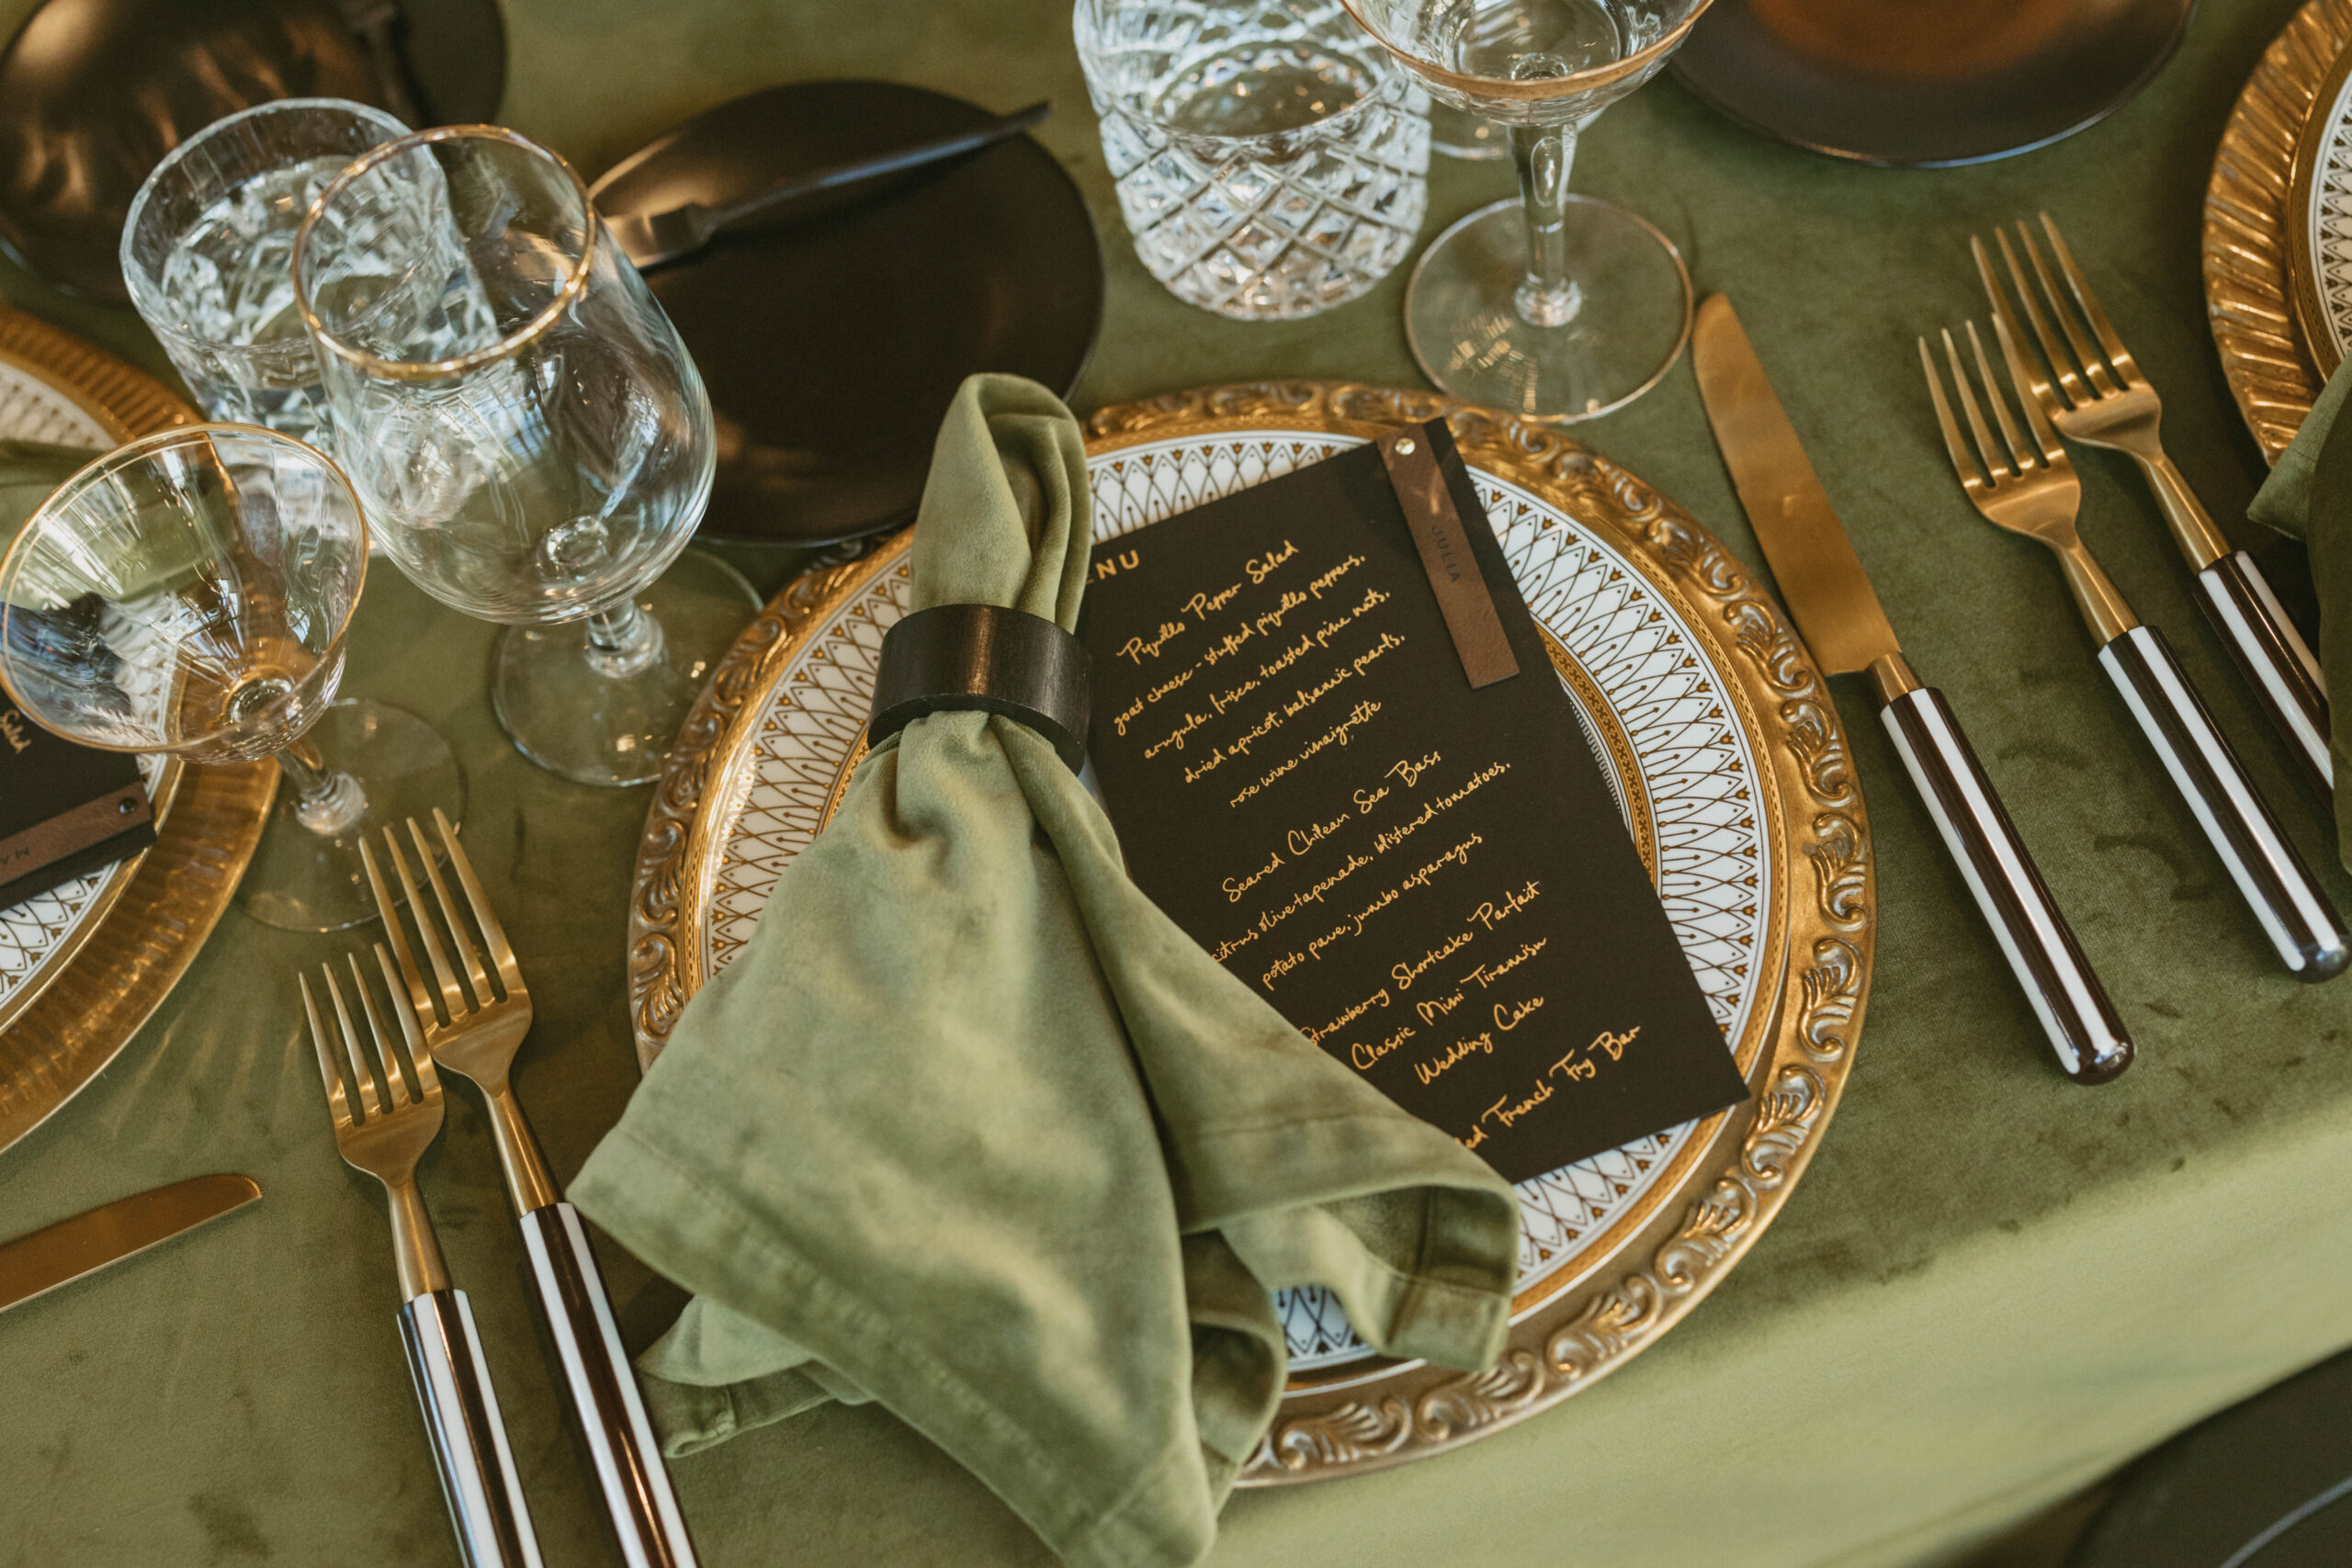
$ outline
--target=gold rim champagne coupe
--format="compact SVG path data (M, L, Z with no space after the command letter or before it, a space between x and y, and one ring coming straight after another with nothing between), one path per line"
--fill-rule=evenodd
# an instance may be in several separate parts
M1578 131L1604 108L1648 81L1680 43L1711 0L1342 0L1354 17L1422 80L1435 101L1505 128L1519 174L1521 197L1478 210L1448 229L1425 252L1408 286L1408 339L1425 373L1446 393L1531 418L1565 423L1609 412L1650 389L1675 362L1690 332L1691 285L1675 246L1648 221L1615 205L1568 192Z
M365 581L368 536L357 498L334 463L303 442L252 425L209 424L171 429L116 450L73 475L24 525L0 564L0 683L32 719L76 742L122 752L180 754L198 763L239 763L276 756L284 776L275 814L238 893L249 914L281 929L333 931L377 917L356 844L368 833L439 798L444 781L371 770L368 746L331 760L309 737L331 708L345 665L346 634Z
M679 560L707 502L716 460L712 413L700 375L667 316L598 220L581 179L560 157L509 130L473 125L430 130L373 149L345 169L312 205L294 245L295 292L318 355L338 448L388 554L424 591L463 613L504 625L492 679L493 707L510 736L530 759L578 783L627 785L653 778L705 676L758 605L741 576L708 556Z

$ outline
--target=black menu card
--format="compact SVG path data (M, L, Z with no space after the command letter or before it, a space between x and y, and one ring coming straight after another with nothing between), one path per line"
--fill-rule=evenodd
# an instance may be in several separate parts
M1419 549L1379 446L1354 449L1094 547L1082 636L1093 661L1092 761L1133 878L1180 926L1334 1056L1517 1182L1741 1100L1747 1095L1442 421L1411 430L1437 457L1453 509L1520 671L1474 688L1441 607L1439 554Z
M17 708L0 699L0 909L145 848L154 838L149 802L133 756L80 746L40 727Z

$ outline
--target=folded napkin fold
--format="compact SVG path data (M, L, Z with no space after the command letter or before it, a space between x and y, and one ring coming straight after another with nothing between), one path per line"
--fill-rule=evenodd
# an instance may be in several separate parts
M2352 386L2352 361L2338 368L2248 510L2253 519L2302 540L2306 547L2320 608L2320 661L2331 699L2331 751L2337 785L2335 795L2339 860L2352 870L2352 728L2344 716L2352 703L2352 423L2337 419Z
M1206 1552L1232 1479L1267 1431L1286 1375L1284 1339L1268 1292L1304 1283L1330 1287L1364 1339L1384 1353L1476 1368L1500 1352L1512 1285L1517 1227L1514 1194L1483 1162L1363 1082L1293 1028L1175 926L1128 879L1108 819L1045 739L1008 717L963 711L921 717L863 762L833 820L778 882L752 939L687 1008L621 1119L570 1189L573 1201L650 1265L696 1293L676 1325L639 1360L667 1452L684 1454L830 1399L878 1401L972 1470L1073 1564L1190 1564ZM1090 559L1090 496L1080 431L1060 401L1033 382L989 375L964 384L940 434L912 547L913 604L1004 604L1075 627Z

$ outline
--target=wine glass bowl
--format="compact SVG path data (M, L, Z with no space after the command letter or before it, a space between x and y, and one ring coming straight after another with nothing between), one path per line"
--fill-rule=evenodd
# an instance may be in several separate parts
M580 783L625 785L653 778L707 671L757 607L757 596L723 563L692 556L669 578L708 502L717 451L711 408L698 371L666 315L597 218L583 183L563 159L509 130L471 125L423 131L363 154L319 195L292 249L295 294L318 352L337 445L389 556L424 592L462 613L506 626L492 674L493 708L517 747L537 762Z
M1520 175L1521 198L1479 210L1453 226L1425 251L1408 287L1408 339L1425 373L1446 392L1533 419L1565 423L1611 412L1654 386L1679 355L1690 328L1692 292L1678 250L1655 227L1627 209L1567 191L1577 135L1595 116L1655 76L1711 0L1342 0L1352 17L1419 78L1435 101L1504 127Z
M277 754L305 733L332 702L344 668L345 635L366 576L367 534L356 500L328 460L311 447L253 427L216 425L172 429L124 447L74 475L24 526L0 567L0 679L28 716L84 744L130 752L175 752L203 763L241 763Z

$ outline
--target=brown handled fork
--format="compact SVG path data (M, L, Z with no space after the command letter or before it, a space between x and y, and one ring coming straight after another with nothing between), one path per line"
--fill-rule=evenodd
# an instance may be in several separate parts
M2098 660L2287 968L2301 980L2324 981L2344 970L2352 954L2343 920L2282 832L2159 630L2141 624L2083 545L2075 527L2081 490L2063 445L2035 400L2021 399L2025 428L2014 422L1973 321L1966 333L1998 435L1989 427L1951 333L1941 334L1955 389L1973 445L1962 434L1926 339L1918 340L1919 354L1949 456L1969 498L1988 522L2043 543L2059 556L2084 619L2098 643ZM2007 322L1996 317L1996 332L2013 374L2022 376L2018 346Z
M386 855L414 919L435 984L427 986L372 848L362 842L364 866L389 935L425 1057L475 1082L488 1103L493 1137L528 1257L535 1294L561 1362L559 1381L588 1448L600 1494L629 1568L692 1568L697 1560L612 1314L608 1297L581 1219L560 1197L509 1082L510 1066L533 1021L532 1004L515 955L451 823L436 809L438 838L490 957L486 968L437 865L435 847L413 818L407 825L458 964L454 968L393 829L385 829Z
M2014 248L2008 232L1996 229L1996 238L2011 283L2051 374L2044 376L1980 238L1970 241L1978 273L2010 351L2007 360L2018 398L2070 439L2124 453L2138 462L2179 549L2195 572L2199 602L2246 682L2290 747L2301 769L2324 796L2334 790L2328 699L2320 666L2251 556L2230 547L2162 447L2158 395L2116 333L2049 214L2040 220L2065 286L2062 292L2031 231L2020 221Z
M463 1560L471 1568L539 1568L541 1559L466 1293L453 1289L413 1175L418 1160L441 1130L445 1107L431 1057L412 1028L404 1029L413 1072L405 1074L356 955L345 954L374 1048L372 1057L362 1043L332 964L322 965L324 984L352 1087L347 1093L332 1035L305 976L298 976L339 1150L347 1163L380 1181L388 1194L403 1303L397 1319ZM374 951L399 1014L400 983L380 943Z

